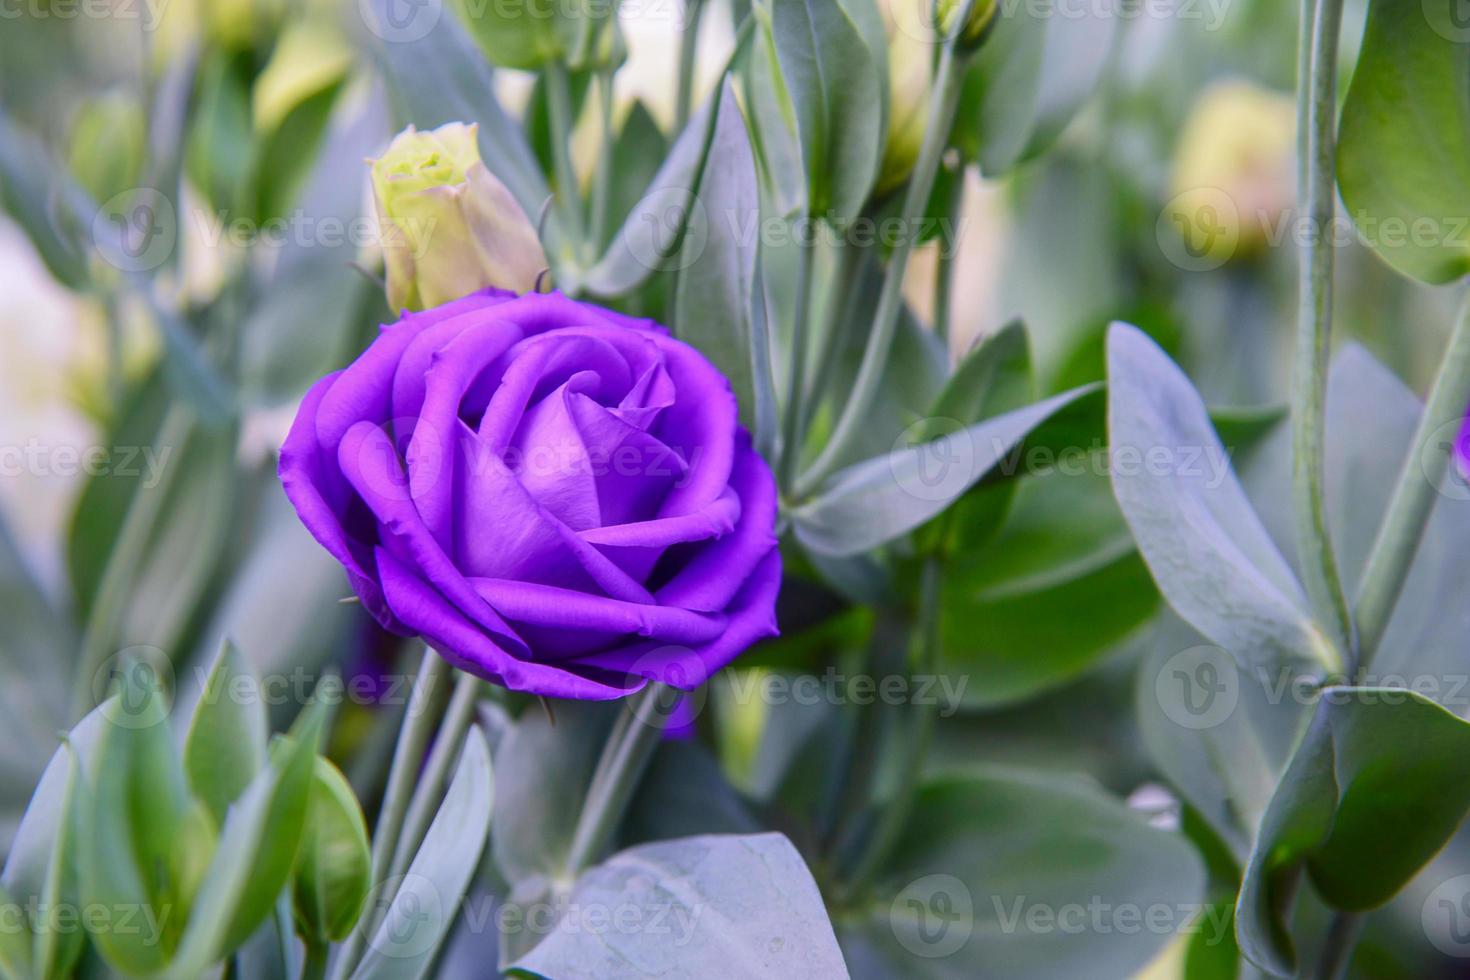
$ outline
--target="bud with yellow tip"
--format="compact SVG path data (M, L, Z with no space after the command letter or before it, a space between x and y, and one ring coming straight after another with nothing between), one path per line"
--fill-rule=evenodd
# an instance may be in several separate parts
M530 291L547 263L534 227L505 185L491 173L479 157L476 126L453 122L426 133L410 128L397 135L382 158L371 162L371 174L387 273L387 296L392 308L413 310L433 307L489 286L521 292Z
M1217 82L1202 94L1185 124L1175 154L1167 215L1193 256L1217 266L1232 257L1256 253L1268 242L1271 231L1293 199L1295 146L1295 111L1293 98L1242 81Z

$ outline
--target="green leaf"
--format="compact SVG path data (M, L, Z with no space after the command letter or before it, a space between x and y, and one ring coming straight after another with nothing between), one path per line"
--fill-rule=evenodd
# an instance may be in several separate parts
M1250 857L1237 905L1237 933L1242 951L1255 964L1281 977L1295 974L1295 954L1286 922L1299 880L1305 871L1317 893L1330 907L1353 912L1367 911L1388 901L1446 844L1470 807L1470 724L1434 703L1403 688L1323 688L1314 718L1272 798Z
M254 212L262 223L284 215L295 202L318 151L337 99L346 82L345 75L335 79L294 106L276 127L265 133L257 133L254 154Z
M1470 230L1465 226L1470 207L1470 92L1464 82L1470 71L1470 35L1466 31L1457 0L1429 0L1416 4L1372 0L1359 58L1342 112L1338 146L1338 181L1349 213L1375 252L1401 274L1430 283L1445 283L1470 272Z
M571 909L606 909L615 916L637 917L646 927L596 930L563 921L512 967L515 972L547 977L656 976L682 975L760 980L770 977L847 977L846 969L817 886L801 857L783 834L707 835L645 845L619 853L580 876L570 892Z
M364 957L352 975L353 980L392 980L425 976L443 939L458 916L460 902L475 872L489 830L493 796L493 779L489 752L478 726L471 728L449 790Z
M693 191L702 177L714 138L717 117L713 101L700 109L677 137L666 158L597 263L583 278L583 285L594 294L606 297L620 296L637 288L657 271L678 267L680 248L686 237L699 240L708 234L709 216L697 204Z
M1024 406L1033 400L1034 393L1028 337L1023 324L1014 319L998 330L982 337L963 355L935 401L929 415L937 419L950 419L967 425Z
M453 8L493 64L500 67L533 70L565 53L557 15L561 5L543 0L525 0L524 4L487 3L476 0L456 0Z
M250 109L250 83L254 70L249 55L217 49L206 56L201 66L189 132L185 166L191 181L214 207L233 216L254 217L242 209L246 202L251 166L252 123Z
M1056 466L1079 464L1090 467L1079 474L1057 471L986 486L966 498L953 512L954 538L947 552L940 634L942 662L947 672L969 678L963 693L966 707L994 707L1033 696L1072 679L1114 653L1158 613L1160 598L1112 497L1106 476L1090 466L1105 457L1090 452L1058 459ZM983 498L1015 494L998 534L988 529L995 519Z
M1160 591L1183 618L1246 664L1271 666L1290 662L1332 665L1329 643L1308 615L1300 586L1250 505L1199 396L1187 378L1151 339L1130 325L1114 324L1108 335L1110 468L1114 493Z
M227 639L223 644L197 704L184 745L184 764L193 795L205 803L218 824L222 824L229 805L236 800L263 767L266 759L268 728L264 702L254 672L234 645Z
M265 823L248 882L240 895L223 940L223 950L235 950L271 914L278 898L289 881L303 837L312 791L315 760L325 721L325 704L314 700L300 715L288 736L277 739L271 750L272 769L279 774L272 791L265 817Z
M1292 677L1240 669L1232 657L1169 613L1158 628L1137 674L1135 711L1144 746L1162 775L1229 847L1235 860L1244 865L1261 819L1311 713L1289 687Z
M24 804L54 746L54 733L68 722L68 695L76 657L76 638L69 622L43 593L4 516L0 511L0 607L7 610L6 628L0 635L0 662L8 681L0 690L0 712L7 720L9 737L0 746L0 804L11 821Z
M107 928L91 931L93 945L114 969L133 974L159 973L171 958L183 918L170 913L186 907L180 874L182 861L192 864L194 852L182 848L191 807L186 782L167 722L167 706L146 664L132 662L121 668L119 692L102 707L106 723L96 755L92 796L83 809L82 892L84 903L110 909L134 909L159 926L157 933Z
M525 709L496 751L496 783L500 802L492 844L497 869L513 885L530 880L538 887L563 868L585 795L616 712L594 702L557 702L554 722L536 705Z
M756 326L764 327L764 317L754 314L756 267L759 238L753 223L760 221L759 196L748 134L730 82L720 90L715 131L708 164L698 187L698 200L709 216L708 235L698 239L686 236L676 284L673 329L678 337L696 347L729 379L739 406L741 423L751 432L763 435L774 432L774 398L770 362L765 345L753 336Z
M164 363L168 380L178 397L192 408L205 425L219 429L235 416L235 395L233 389L209 360L200 339L188 323L159 304L150 302L151 311L163 339L166 355Z
M930 780L918 793L913 814L879 882L879 894L863 918L845 922L840 938L858 975L924 978L982 976L990 980L1130 976L1139 970L1183 928L1204 892L1204 870L1194 848L1182 837L1148 827L1139 815L1082 781L984 767L971 773ZM1162 927L1124 928L1124 913L1140 923L1150 907L1172 910ZM1087 908L1104 908L1103 928L1088 927Z
M317 757L304 838L295 869L294 902L295 919L304 936L320 941L339 941L347 938L362 912L371 884L371 856L364 816L350 785L340 771L326 759Z
M6 915L7 927L0 931L0 977L4 980L27 980L34 975L31 960L30 947L27 941L31 934L27 929L16 928L9 923L24 922L24 908L0 887L0 914Z
M1326 479L1328 516L1345 588L1353 595L1398 475L1404 466L1419 466L1418 461L1405 458L1423 408L1419 398L1408 386L1358 344L1347 344L1337 355L1330 370L1327 409ZM1463 610L1470 610L1470 580L1465 563L1470 551L1470 493L1453 468L1446 476L1392 618L1372 662L1371 684L1394 675L1423 682L1418 691L1433 698L1455 695L1464 671L1464 639L1469 628ZM1281 548L1289 548L1294 528L1289 498L1291 454L1290 432L1284 426L1255 452L1246 471L1247 487ZM1439 435L1445 442L1454 438L1456 426Z
M187 410L173 404L155 376L130 397L109 445L117 448L106 458L107 468L90 477L78 500L67 545L69 569L78 598L79 618L116 617L116 635L172 652L185 635L210 585L234 524L233 503L239 488L233 427L206 430L193 423ZM108 610L93 609L108 564L127 561ZM124 539L122 532L135 519L148 527L145 536ZM129 554L118 551L122 542L128 544Z
M1075 15L1059 16L1050 5L1002 5L990 33L966 74L953 140L966 158L977 161L986 177L996 177L1044 151L1097 89L1117 32L1119 15L1106 4Z
M669 152L669 142L644 103L639 99L633 103L624 119L613 148L608 214L613 221L632 213L646 189L652 181ZM606 240L596 243L599 249L607 249L619 229L610 222L605 230Z
M64 285L74 290L83 290L89 283L88 254L82 246L97 207L72 181L65 167L51 157L44 143L0 112L0 202L24 230L53 276Z
M963 428L952 429L933 441L895 449L890 453L849 467L831 476L816 496L793 511L796 534L805 547L837 556L852 555L877 547L915 528L940 514L1000 463L1006 453L1049 418L1099 387L1091 384ZM927 430L930 419L919 424Z
M807 185L807 214L842 227L859 215L875 180L883 143L882 122L883 86L879 79L886 70L886 59L876 62L862 33L837 0L770 0L769 7L756 9L762 22L758 43L773 48L795 124Z
M538 215L551 192L519 124L503 109L495 95L494 76L454 16L439 16L425 34L416 29L422 18L416 18L401 32L392 27L403 19L391 9L392 0L373 0L362 7L371 10L372 25L364 34L381 69L400 125L412 124L421 129L433 129L445 123L458 121L478 123L481 156L488 169L506 185L527 215Z
M192 980L206 972L207 967L232 953L275 909L276 897L286 882L277 876L281 851L294 853L301 831L298 824L291 840L276 838L275 833L293 834L280 818L282 812L296 809L296 798L309 792L322 715L319 709L307 708L292 737L279 740L269 762L228 810L219 838L188 910L188 925L165 975L168 980ZM263 893L270 892L261 910Z

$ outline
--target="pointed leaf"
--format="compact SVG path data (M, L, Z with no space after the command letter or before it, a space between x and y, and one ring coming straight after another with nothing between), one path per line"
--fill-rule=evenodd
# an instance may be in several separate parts
M746 127L729 81L720 91L711 155L698 189L698 199L708 218L708 236L685 239L676 288L673 328L677 336L699 349L730 381L739 406L741 422L749 432L768 431L775 410L769 401L771 394L770 361L752 333L765 319L754 315L756 260L759 241L756 224L761 219L755 169Z
M225 812L256 776L265 763L268 733L265 705L254 672L234 644L225 640L196 706L184 747L184 763L193 795L204 802L218 823L223 823Z
M772 977L847 977L846 969L814 879L790 841L779 833L743 836L705 835L639 846L620 853L580 876L567 900L571 909L606 910L614 921L644 922L645 927L596 930L563 921L511 969L543 977L657 976L699 976L757 980Z
M879 80L887 62L876 63L861 32L837 0L770 0L769 10L759 11L766 20L758 42L773 48L794 118L807 182L807 214L843 226L858 215L872 189L882 148L882 85Z
M895 449L888 455L856 464L831 476L815 498L801 506L793 514L797 537L809 548L837 556L857 554L886 543L939 515L1001 462L1005 455L1047 420L1100 387L1090 384L964 428L953 429L933 441ZM934 420L926 420L919 424L926 432Z
M1179 614L1201 632L1249 665L1295 662L1331 664L1330 645L1307 614L1301 588L1247 499L1199 396L1187 378L1149 337L1127 324L1114 324L1108 334L1110 467L1114 493L1160 591Z
M421 847L402 880L379 929L369 943L367 953L352 975L353 980L393 980L426 976L441 943L458 916L460 903L476 870L490 825L493 794L493 779L488 748L478 727L470 728L454 779Z

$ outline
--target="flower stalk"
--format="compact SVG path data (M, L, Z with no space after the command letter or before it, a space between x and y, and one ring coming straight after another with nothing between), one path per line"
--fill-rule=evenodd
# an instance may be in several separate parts
M1453 441L1470 400L1470 294L1464 299L1438 373L1432 387L1389 504L1366 563L1355 606L1360 652L1360 666L1365 668L1377 650L1407 578L1435 503L1436 495L1454 454Z
M1297 200L1312 232L1305 239L1299 270L1299 300L1291 410L1293 443L1293 498L1296 518L1297 546L1303 578L1313 609L1336 648L1339 669L1350 670L1354 656L1353 628L1327 522L1324 491L1325 405L1333 310L1334 245L1327 232L1336 214L1335 169L1336 58L1342 15L1342 0L1315 0L1315 6L1303 13L1301 61L1308 73L1298 80L1299 151L1302 161Z
M678 700L679 692L656 681L631 697L610 734L588 790L564 867L568 881L597 861L605 850L624 814L628 803L660 740L669 716Z
M903 301L903 280L916 242L918 219L926 206L954 123L968 62L974 51L967 45L962 51L953 35L946 40L941 50L930 106L929 124L904 198L900 221L903 231L889 261L861 364L850 396L829 439L810 468L795 481L794 496L799 500L810 495L837 465L862 428L864 420L875 399L887 364ZM975 0L968 1L957 22L966 23Z

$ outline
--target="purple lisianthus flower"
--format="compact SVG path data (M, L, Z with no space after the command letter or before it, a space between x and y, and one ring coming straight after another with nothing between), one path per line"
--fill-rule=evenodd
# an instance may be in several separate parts
M782 573L774 530L777 500L771 473L737 422L737 404L726 379L701 355L657 325L554 294L521 295L489 289L403 319L385 328L354 364L317 382L304 398L281 453L279 476L304 525L342 564L362 604L387 630L423 639L454 665L512 689L550 696L589 699L618 698L655 679L685 689L696 687L751 644L775 633L774 607Z

